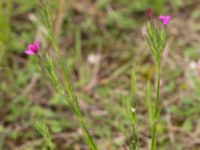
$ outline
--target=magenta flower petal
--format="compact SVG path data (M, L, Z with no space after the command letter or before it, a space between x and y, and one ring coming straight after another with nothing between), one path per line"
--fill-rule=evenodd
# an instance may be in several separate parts
M40 47L40 45L38 41L37 40L34 44L34 45L36 48L37 49L41 48Z
M33 50L34 49L34 45L30 44L29 43L28 48L29 50Z
M167 26L169 23L171 19L171 16L159 16L159 19L162 20L164 26Z
M38 53L40 48L39 42L35 41L37 42L32 43L34 44L29 44L28 46L28 50L25 51L25 54L29 55L33 55Z
M163 20L165 17L166 16L159 16L159 19Z
M30 55L36 54L31 50L27 50L26 49L25 54Z

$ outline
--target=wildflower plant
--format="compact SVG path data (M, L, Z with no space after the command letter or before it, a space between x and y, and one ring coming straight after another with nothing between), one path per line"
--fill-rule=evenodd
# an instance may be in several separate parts
M159 26L159 24L157 20L153 18L153 16L152 15L148 15L148 18L149 20L147 24L147 33L145 37L146 40L151 51L156 68L156 77L157 75L156 82L156 97L154 103L155 104L152 104L151 99L151 87L148 83L146 95L147 99L148 109L150 120L152 127L152 133L151 150L155 150L157 149L156 145L157 141L156 138L157 128L157 124L159 119L160 113L159 109L160 93L160 83L161 69L161 65L163 52L167 42L167 26L169 23L171 19L171 16L160 16L159 18L162 22L162 26ZM151 14L153 13L151 12L150 12Z
M24 52L28 55L32 55L37 54L39 61L41 69L43 72L49 79L57 92L65 97L67 101L69 106L72 110L78 119L81 128L84 134L85 139L89 146L91 150L96 150L98 149L96 144L85 123L84 118L79 105L77 96L71 81L70 73L67 65L63 59L61 54L60 51L57 40L54 34L53 27L53 19L52 15L53 11L52 9L52 5L54 1L46 0L41 0L40 3L40 17L42 25L45 27L48 32L48 34L47 38L49 38L51 45L52 43L53 49L50 55L47 51L42 53L39 51L39 47L40 49L39 43L35 42L34 44L29 45L27 50ZM63 75L64 79L63 79L59 76L61 72L58 72L57 65L61 71ZM38 130L42 135L46 135L44 134L43 134L42 130Z

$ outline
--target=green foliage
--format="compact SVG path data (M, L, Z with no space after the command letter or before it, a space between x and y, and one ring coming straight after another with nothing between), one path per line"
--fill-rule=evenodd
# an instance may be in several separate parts
M0 19L1 17L0 22L0 50L1 48L0 55L0 67L4 62L5 59L6 61L7 53L8 53L7 50L6 46L8 43L10 36L10 30L11 32L10 23L11 11L12 1L10 0L8 0L4 2L1 0L0 3Z
M135 27L136 25L136 21L135 23L134 19L129 19L129 16L127 16L124 14L120 12L114 12L110 13L110 14L106 21L108 26L112 27L114 24L114 28L115 27L118 29L131 29Z
M45 138L46 142L51 150L54 150L54 148L51 135L47 126L43 121L36 121L35 123L35 127L40 134L43 134L41 135Z
M0 18L1 16L0 25L0 41L5 44L5 42L7 42L9 38L10 32L10 24L11 8L11 0L7 0L5 4L1 1L0 2Z
M137 121L136 106L136 100L137 100L135 95L136 91L136 74L134 69L133 68L131 75L131 89L130 100L128 102L127 111L128 109L128 114L132 128L132 132L133 140L132 138L130 149L133 150L137 150L139 145L138 142L137 127Z
M21 97L20 96L16 98L15 97L15 101L14 99L13 101L9 106L9 114L6 116L6 120L10 122L15 122L21 118L23 118L28 110L30 108L28 108L31 103L29 102L31 101L27 101L27 98Z
M64 94L64 90L62 86L62 84L60 80L56 74L55 63L54 65L53 58L51 58L48 54L44 55L46 56L46 65L44 66L41 65L41 69L45 68L43 69L47 72L46 73L48 76L51 82L54 87L58 92L58 93L63 94Z
M154 60L156 64L156 67L160 67L161 59L166 43L167 37L166 27L162 29L158 28L154 23L150 22L148 22L147 27L147 31L146 40L153 56Z
M51 98L49 102L51 105L60 106L68 106L68 104L66 100L65 102L66 97L65 97L58 93L59 94L56 94Z
M10 0L13 1L15 4L17 1L17 5L19 5L19 7L13 9L15 9L15 15L19 15L25 13L25 12L29 12L30 10L34 9L35 5L36 7L37 1L38 0L27 0L29 1L25 0L16 0L18 1Z
M165 9L165 4L166 0L149 0L149 5L154 9L156 13L161 13L162 10Z
M81 38L81 31L78 27L76 30L76 36L75 34L76 40L76 46L75 44L76 48L76 60L77 58L76 62L79 63L82 61L82 45L81 41L82 43Z

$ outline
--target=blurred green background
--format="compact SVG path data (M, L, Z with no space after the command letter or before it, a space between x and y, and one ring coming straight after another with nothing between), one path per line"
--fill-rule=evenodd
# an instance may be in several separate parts
M125 108L124 100L128 97L130 89L130 71L136 64L137 80L137 93L138 97L137 110L139 122L138 129L141 150L147 150L150 143L150 128L144 98L146 83L149 79L153 84L155 70L148 47L144 39L145 26L147 21L145 12L149 8L154 8L154 16L165 15L171 15L173 19L168 28L169 34L168 42L164 52L161 85L161 117L158 127L158 144L159 150L200 150L200 37L200 0L194 0L190 1L186 0L57 0L54 16L54 30L65 60L69 64L73 82L76 89L82 111L83 111L89 127L101 150L124 150L131 137L130 132L131 130ZM44 150L48 149L43 138L35 129L33 124L38 117L44 119L50 129L57 150L84 150L88 149L76 119L61 96L56 94L52 87L38 69L36 57L23 54L28 44L32 43L35 39L39 39L42 45L42 51L52 50L45 37L46 31L39 21L38 13L40 9L36 0L0 0L0 150Z

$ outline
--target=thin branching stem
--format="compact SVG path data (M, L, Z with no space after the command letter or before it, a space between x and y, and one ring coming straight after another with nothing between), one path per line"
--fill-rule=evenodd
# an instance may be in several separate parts
M151 150L155 150L157 149L156 144L157 143L156 139L157 127L157 123L159 119L159 107L160 91L160 69L161 71L160 67L160 63L159 63L155 66L157 66L157 74L156 89L156 98L154 106L155 110L154 111L154 116L153 116L154 118L153 123L152 138L151 146Z

